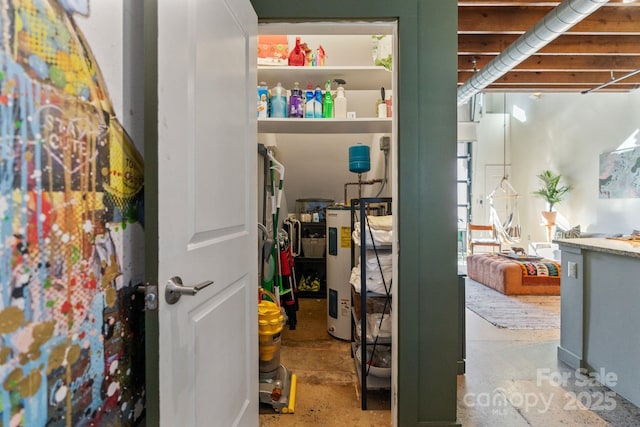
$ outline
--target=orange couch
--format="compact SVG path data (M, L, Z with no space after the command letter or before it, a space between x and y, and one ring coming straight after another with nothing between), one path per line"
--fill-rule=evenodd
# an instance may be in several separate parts
M542 275L532 275L523 264L508 257L494 254L476 254L467 257L467 276L476 281L507 295L560 295L560 266L557 262L546 259L540 261L542 262L552 264L551 268L556 267L558 276Z

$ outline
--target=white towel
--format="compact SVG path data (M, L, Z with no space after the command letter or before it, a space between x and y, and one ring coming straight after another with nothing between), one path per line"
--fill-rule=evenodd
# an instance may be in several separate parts
M379 252L377 256L374 250L366 250L366 266L367 270L378 269L379 267L383 269L392 267L392 262L393 260L391 252ZM377 264L379 259L379 265Z
M373 229L377 230L381 230L392 231L392 215L386 215L384 216L368 216L366 220L368 221L368 225Z
M385 286L385 282L390 294L391 288L392 272L392 268L386 268L381 272L377 269L371 272L367 271L366 276L366 287L367 291L383 294L386 294ZM361 293L361 285L360 266L356 265L352 270L349 283L352 284L356 292ZM384 282L382 281L384 276Z
M372 228L366 227L365 236L365 241L367 246L374 246L371 240L371 236L373 236L373 240L377 246L389 245L392 244L393 234L393 230L383 230ZM355 222L354 226L354 230L352 236L356 244L359 245L361 244L360 233L360 224Z

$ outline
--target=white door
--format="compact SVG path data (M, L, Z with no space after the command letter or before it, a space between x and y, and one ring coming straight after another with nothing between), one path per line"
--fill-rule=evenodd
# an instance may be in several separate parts
M193 426L245 426L258 424L257 274L257 165L256 84L257 18L249 0L158 0L158 202L159 368L160 425L164 427ZM176 304L168 304L164 294L167 283L174 276L179 276L186 287L214 281L194 295L183 295Z

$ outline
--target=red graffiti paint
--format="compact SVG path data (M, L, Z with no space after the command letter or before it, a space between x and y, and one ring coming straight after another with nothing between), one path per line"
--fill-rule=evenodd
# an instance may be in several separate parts
M62 314L66 314L70 312L72 307L70 302L69 301L65 301L62 305L60 310Z

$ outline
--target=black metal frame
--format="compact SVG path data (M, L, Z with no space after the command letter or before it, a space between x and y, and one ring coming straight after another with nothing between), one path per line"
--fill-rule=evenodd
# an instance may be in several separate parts
M373 345L372 353L378 345L389 345L389 343L378 343L378 334L372 342L367 342L367 298L373 296L367 291L366 278L366 253L367 249L373 249L377 258L379 249L371 237L372 247L367 247L366 240L366 233L368 229L370 234L371 232L367 225L368 209L373 204L378 203L385 207L385 214L392 214L391 205L392 199L387 197L381 198L377 197L375 198L367 198L355 199L351 201L351 228L353 231L356 218L356 212L359 213L358 220L360 224L360 266L361 270L360 275L361 280L360 299L360 312L361 344L359 374L361 386L361 410L367 410L367 394L368 390L367 377L370 367L367 363L367 345ZM385 299L381 323L388 306L390 309L391 299L391 283L388 284L384 283L385 289L385 294L375 294L376 297L381 297ZM352 317L352 351L355 356L355 350L357 346L353 331L356 319L354 310ZM355 245L351 245L351 264L353 269L356 263Z

